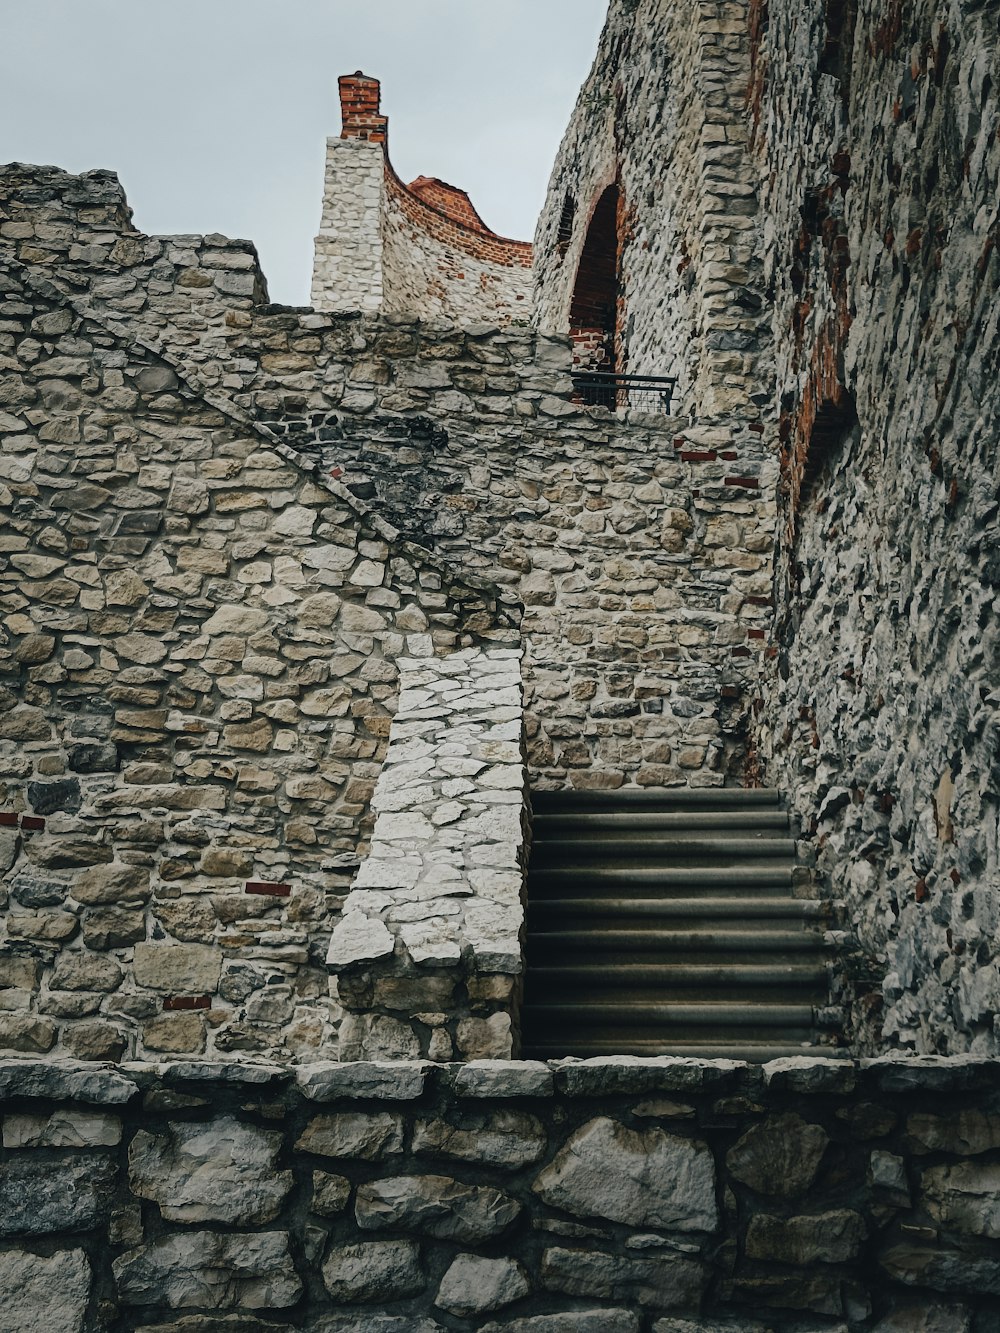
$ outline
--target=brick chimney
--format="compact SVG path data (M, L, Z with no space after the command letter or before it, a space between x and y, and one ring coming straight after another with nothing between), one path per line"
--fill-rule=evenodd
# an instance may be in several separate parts
M342 115L342 139L360 139L384 145L388 142L388 118L380 113L380 102L381 90L379 80L367 77L362 71L339 77L339 87Z

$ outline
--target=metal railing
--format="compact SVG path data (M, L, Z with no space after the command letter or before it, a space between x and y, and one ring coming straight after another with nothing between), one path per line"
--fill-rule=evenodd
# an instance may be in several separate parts
M632 410L656 414L669 415L677 377L614 374L607 372L580 372L572 375L575 398L585 406L603 406L613 410Z

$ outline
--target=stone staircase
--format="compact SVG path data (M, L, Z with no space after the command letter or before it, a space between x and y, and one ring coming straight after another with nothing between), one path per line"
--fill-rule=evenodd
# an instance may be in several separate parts
M818 1030L817 1017L828 1001L831 903L816 900L809 872L797 865L794 833L775 790L726 788L540 793L533 795L533 841L528 880L527 970L522 1028L524 1057L678 1054L764 1060L795 1054L838 1055L835 1033Z

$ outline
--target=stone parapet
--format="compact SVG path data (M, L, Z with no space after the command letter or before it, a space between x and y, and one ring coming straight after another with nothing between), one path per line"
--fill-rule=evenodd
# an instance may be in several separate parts
M7 1328L77 1333L108 1329L306 1333L609 1333L912 1333L919 1329L989 1330L1000 1286L994 1180L1000 1168L1000 1064L976 1060L778 1061L762 1067L727 1061L609 1059L542 1064L493 1061L437 1066L419 1062L309 1065L293 1071L269 1064L129 1063L115 1071L63 1062L0 1061L0 1309Z
M369 852L356 877L332 937L327 961L345 1014L340 1031L341 1059L508 1057L516 1051L524 921L524 878L527 860L527 779L524 756L520 651L499 649L469 649L441 659L399 659L400 693L387 751L371 803L376 815Z

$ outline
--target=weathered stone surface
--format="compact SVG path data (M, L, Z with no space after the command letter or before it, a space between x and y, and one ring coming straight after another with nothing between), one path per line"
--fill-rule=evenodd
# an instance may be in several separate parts
M219 950L208 945L172 943L168 946L153 942L136 944L133 970L138 984L175 995L213 993L217 988L221 972L222 955Z
M36 1161L33 1156L10 1158L0 1166L0 1236L40 1236L58 1232L78 1232L90 1230L107 1218L110 1208L110 1198L117 1174L116 1165L110 1157L93 1153L81 1153L66 1161Z
M393 1316L367 1312L362 1315L323 1316L307 1326L307 1333L443 1333L441 1326L433 1320L410 1316Z
M973 1156L1000 1147L1000 1115L976 1110L960 1110L947 1115L938 1115L926 1113L914 1113L907 1117L906 1126L907 1136L913 1151L919 1153L943 1151L954 1155Z
M0 1333L76 1333L82 1333L91 1284L91 1269L83 1250L63 1250L46 1257L13 1249L0 1253Z
M51 1148L116 1146L122 1139L122 1123L119 1117L101 1113L76 1111L61 1107L50 1114L9 1114L4 1117L2 1135L3 1146L10 1149L42 1147Z
M408 1241L374 1241L331 1248L322 1266L323 1283L334 1300L353 1302L391 1301L415 1294L423 1289L426 1281L420 1267L418 1245Z
M283 1323L277 1324L266 1318L259 1320L243 1314L239 1315L207 1315L181 1316L171 1320L168 1324L148 1325L136 1330L136 1333L293 1333L291 1326Z
M682 1057L640 1058L618 1057L600 1057L581 1061L573 1060L559 1062L554 1066L558 1086L572 1096L603 1096L644 1092L685 1091L727 1082L742 1066L737 1062L727 1060L703 1061Z
M704 1143L671 1135L659 1130L631 1131L606 1118L597 1118L578 1129L532 1185L534 1192L546 1203L583 1217L604 1217L617 1222L679 1230L715 1230L719 1222L715 1193L715 1170L711 1152Z
M312 1176L313 1188L311 1207L313 1212L329 1217L339 1215L346 1208L352 1189L350 1181L343 1177L323 1172L315 1171Z
M475 1244L500 1234L520 1215L521 1207L514 1199L500 1191L487 1186L467 1185L448 1177L428 1175L398 1177L369 1182L358 1187L356 1213L358 1225L364 1230L378 1230L393 1227L469 1244Z
M727 1154L727 1166L734 1177L759 1193L776 1197L793 1198L809 1188L815 1179L829 1141L825 1131L818 1125L808 1123L793 1113L784 1113L770 1118L748 1131Z
M403 1121L401 1116L388 1113L344 1113L316 1117L311 1120L295 1145L298 1150L336 1158L353 1158L376 1161L401 1152L403 1144Z
M972 1315L969 1310L958 1306L927 1305L922 1303L918 1305L908 1305L883 1318L873 1328L872 1333L973 1333Z
M442 1119L420 1119L415 1123L412 1146L414 1152L432 1156L513 1168L523 1167L539 1160L545 1152L547 1136L540 1120L536 1117L518 1112L501 1110L493 1113L469 1115L466 1127L457 1127Z
M1000 1239L1000 1163L961 1162L957 1164L931 1167L923 1172L921 1182L922 1201L929 1215L947 1229L961 1234Z
M348 911L334 929L326 962L331 968L338 969L364 962L370 962L392 954L394 947L394 937L380 920L370 918L360 911Z
M244 1124L226 1115L205 1124L173 1124L164 1135L139 1131L129 1147L129 1178L133 1193L158 1203L162 1217L169 1221L192 1223L219 1221L237 1225L260 1224L274 1220L292 1186L291 1172L276 1168L283 1141L280 1133Z
M602 1308L593 1310L576 1310L571 1313L533 1316L511 1320L503 1323L491 1322L482 1326L481 1333L639 1333L641 1316L621 1309Z
M10 1014L0 1014L0 1048L29 1053L43 1053L49 1051L54 1046L57 1035L57 1029L51 1021L26 1015Z
M516 1260L510 1258L490 1259L464 1254L456 1257L445 1273L435 1299L436 1306L460 1317L467 1317L499 1310L528 1294L530 1286L523 1268Z
M654 1258L619 1257L594 1251L551 1248L542 1253L541 1282L544 1289L574 1296L595 1296L645 1307L697 1311L709 1275L697 1260L674 1254L658 1255Z
M554 1088L552 1071L543 1063L532 1061L515 1062L486 1060L469 1062L455 1069L452 1082L459 1096L475 1098L551 1097Z
M856 1257L866 1233L864 1219L857 1213L847 1210L836 1210L808 1216L781 1218L760 1214L751 1217L747 1231L745 1248L748 1258L808 1266L816 1262L843 1263Z
M392 1064L376 1064L365 1062L346 1062L342 1064L320 1064L305 1067L295 1073L304 1095L314 1101L325 1102L352 1097L385 1100L411 1101L420 1097L423 1092L429 1065L424 1062L417 1061Z
M284 1309L297 1303L303 1287L295 1271L289 1251L287 1232L225 1234L197 1231L168 1236L120 1255L112 1264L119 1298L126 1306L166 1305L173 1309Z
M945 1247L935 1248L922 1248L917 1245L903 1243L889 1248L879 1256L879 1265L890 1277L907 1285L926 1288L943 1293L961 1293L980 1296L985 1295L1000 1296L1000 1262L991 1254Z
M71 1064L52 1061L7 1060L0 1062L0 1098L23 1097L41 1097L57 1100L63 1099L95 1105L123 1105L137 1095L137 1085L132 1079L117 1071L84 1069Z

